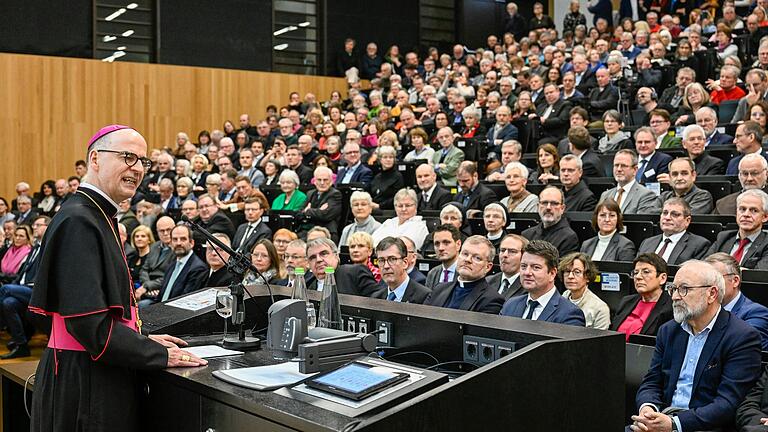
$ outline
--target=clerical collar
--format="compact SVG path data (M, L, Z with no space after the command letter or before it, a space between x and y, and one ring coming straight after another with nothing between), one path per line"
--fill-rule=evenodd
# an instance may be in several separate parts
M84 188L88 189L97 193L109 202L114 208L116 210L120 208L118 204L104 192L100 189L94 185L86 182L84 182L79 185L80 188Z

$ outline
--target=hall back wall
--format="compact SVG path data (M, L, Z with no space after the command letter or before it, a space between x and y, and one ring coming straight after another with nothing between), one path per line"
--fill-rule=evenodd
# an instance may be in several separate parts
M345 90L344 79L233 70L131 63L104 63L100 61L52 57L0 54L0 133L3 137L2 158L0 165L0 196L11 198L17 181L26 180L36 191L44 180L71 176L74 172L74 160L85 158L85 147L90 136L104 124L121 123L133 126L146 137L150 149L175 145L176 132L186 131L194 141L199 130L221 128L223 120L230 119L236 124L240 113L249 113L252 118L263 118L267 104L286 104L290 91L312 92L324 99L334 90Z

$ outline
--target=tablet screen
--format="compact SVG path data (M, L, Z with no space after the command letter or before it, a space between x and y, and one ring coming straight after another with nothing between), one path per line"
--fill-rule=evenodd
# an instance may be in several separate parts
M313 379L314 382L339 389L348 392L357 394L365 391L370 388L392 379L397 378L398 375L384 369L375 367L369 367L356 363L352 363L320 377Z

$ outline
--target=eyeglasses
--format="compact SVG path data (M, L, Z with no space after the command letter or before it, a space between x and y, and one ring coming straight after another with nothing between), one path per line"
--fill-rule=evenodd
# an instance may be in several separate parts
M648 277L652 276L655 271L650 269L643 269L641 270L634 270L630 272L630 276L633 278L638 278L636 277L640 276L645 279L646 278L650 278Z
M136 154L131 152L102 149L97 150L97 152L101 152L118 154L123 158L126 165L130 167L135 166L137 162L141 162L144 172L147 172L152 166L152 161L145 157L140 157Z
M393 257L379 257L377 263L379 267L383 267L385 265L383 264L387 264L391 267L397 264L400 260L404 259L404 257L397 257L391 256Z
M305 256L295 255L289 255L287 254L283 256L285 260L300 260L305 258Z
M466 251L462 251L459 255L462 259L467 260L471 260L473 263L478 264L482 263L486 261L486 258L484 258L479 255L472 254Z
M539 201L539 205L543 207L556 207L561 205L563 203L556 201Z
M273 243L275 244L279 244L284 245L282 244L288 245L286 244L290 243L290 240L280 239L275 239Z
M324 259L328 258L332 253L331 251L327 250L323 250L318 254L314 254L309 256L308 259L309 262L313 262L317 261L318 257Z
M206 204L204 205L198 205L198 209L201 209L199 210L215 207L215 205L211 204Z
M578 278L584 275L584 271L580 269L573 269L569 270L564 270L563 272L563 276L568 276L569 274L573 276L574 277Z
M711 285L689 286L685 285L680 285L678 286L672 283L668 283L665 288L669 295L673 296L676 291L680 294L681 297L685 297L688 293L688 291L692 289L703 288L710 288L713 286Z

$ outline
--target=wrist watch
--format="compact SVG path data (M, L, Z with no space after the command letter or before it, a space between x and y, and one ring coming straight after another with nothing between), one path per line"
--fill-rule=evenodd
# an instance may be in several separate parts
M671 426L671 431L674 432L680 432L680 430L678 428L677 421L676 423L675 418L678 416L672 415L670 418L672 423Z

